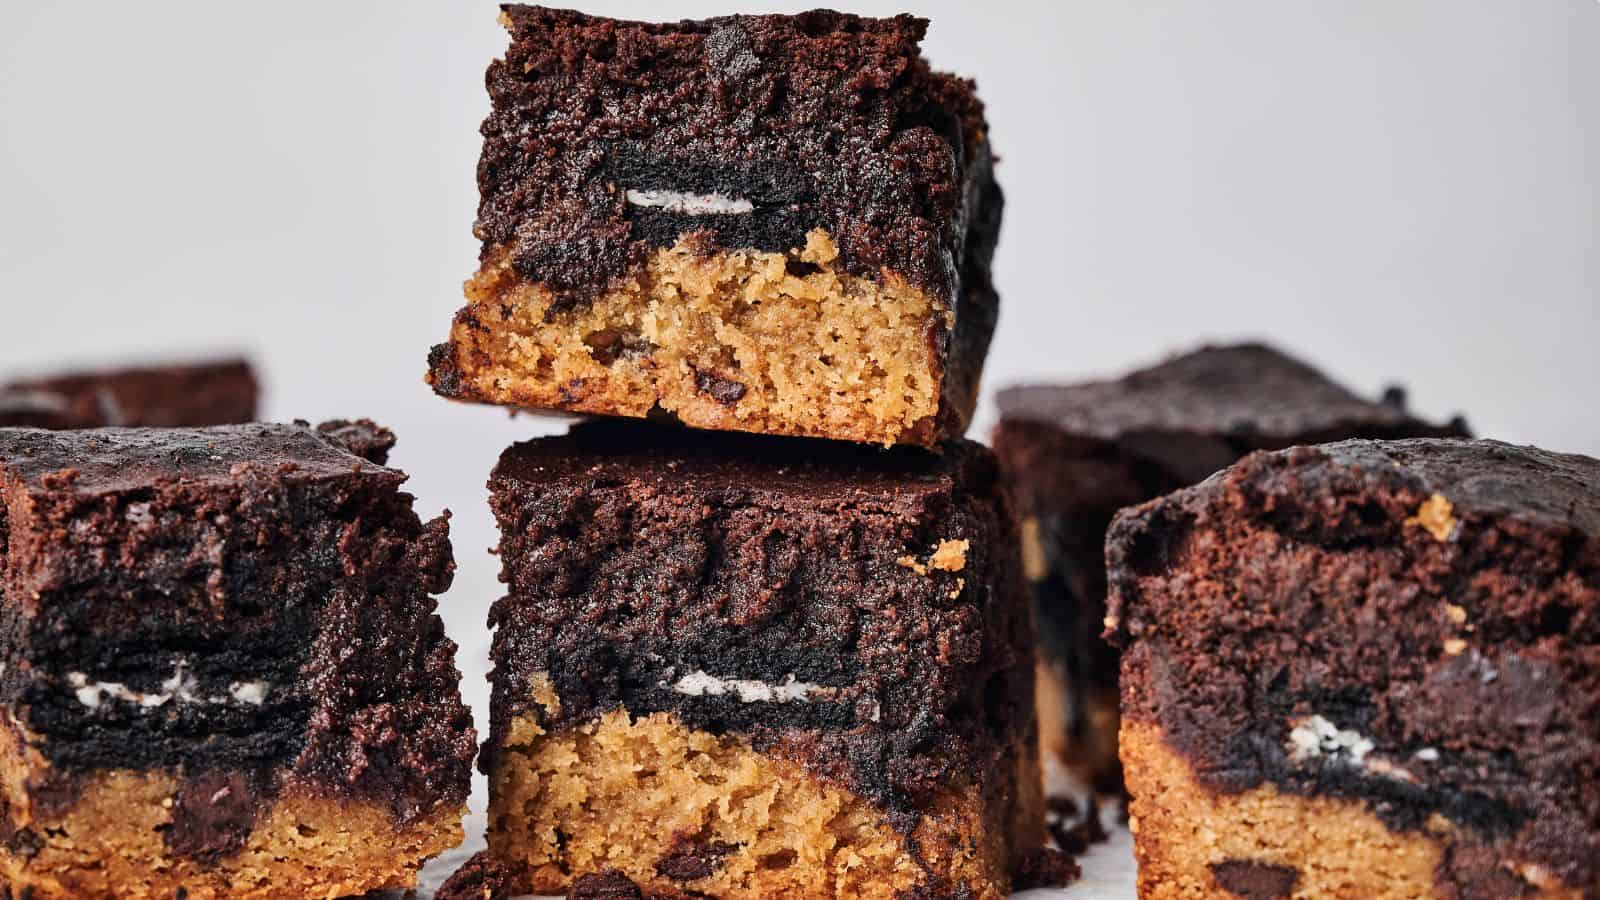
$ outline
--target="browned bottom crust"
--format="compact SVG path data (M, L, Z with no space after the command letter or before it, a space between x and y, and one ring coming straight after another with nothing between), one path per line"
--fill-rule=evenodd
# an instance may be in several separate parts
M415 885L417 871L426 859L461 843L463 808L442 809L415 823L400 825L386 806L336 800L292 787L269 801L241 848L211 862L175 855L163 836L172 826L179 781L167 772L110 770L83 777L65 808L41 810L24 787L49 769L34 750L19 751L10 740L0 757L0 810L6 834L29 836L0 846L0 883L15 895L41 900L114 897L127 900L186 898L331 898Z
M559 893L577 876L609 869L620 871L647 890L735 898L883 898L956 895L999 900L1010 888L1010 823L987 820L978 794L953 787L948 797L924 814L909 837L892 827L881 809L786 760L755 752L745 739L692 730L665 712L636 719L621 709L575 728L547 735L532 715L516 718L492 769L488 841L494 855L529 872L534 892Z
M1140 900L1176 898L1345 898L1371 900L1458 897L1458 893L1441 885L1435 875L1452 842L1451 824L1437 816L1422 833L1397 833L1388 829L1361 801L1288 795L1269 784L1237 794L1223 794L1198 783L1188 763L1169 746L1159 725L1125 719L1121 730L1121 752L1130 797L1130 826L1135 836ZM1529 885L1523 897L1582 899L1584 890L1547 882L1535 868L1505 864Z
M642 270L594 299L566 306L545 289L519 278L505 253L491 254L466 286L467 306L457 317L449 343L435 351L429 381L447 397L516 406L642 418L659 406L693 427L820 437L884 444L907 443L930 445L937 440L945 363L939 337L952 328L953 310L892 275L879 282L833 270L838 250L825 231L813 231L804 247L785 254L743 250L703 252L688 241L654 252ZM956 411L964 424L973 410Z

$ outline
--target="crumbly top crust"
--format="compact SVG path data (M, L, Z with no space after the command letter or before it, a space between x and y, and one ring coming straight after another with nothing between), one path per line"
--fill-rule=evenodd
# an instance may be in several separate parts
M69 491L82 496L133 490L154 485L179 483L200 487L233 483L247 477L269 476L289 480L314 480L358 473L399 483L406 476L357 454L383 444L382 430L368 423L336 423L346 434L327 433L303 424L255 424L177 429L120 428L66 431L31 429L0 429L0 478L20 484L25 491L35 495Z
M1141 432L1171 432L1213 435L1256 435L1286 439L1351 432L1365 428L1386 427L1416 431L1428 427L1394 402L1374 402L1361 398L1303 362L1266 345L1250 343L1228 346L1208 346L1115 380L1066 385L1024 385L1001 391L999 401L1003 417L1055 425L1069 432L1113 441Z

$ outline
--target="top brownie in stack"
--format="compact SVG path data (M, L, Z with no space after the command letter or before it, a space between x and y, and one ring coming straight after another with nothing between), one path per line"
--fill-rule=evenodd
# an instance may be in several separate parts
M929 446L966 429L998 307L989 269L1002 211L981 107L970 82L932 71L918 50L927 22L908 16L877 20L823 11L650 25L514 4L503 8L511 47L487 72L491 106L479 168L481 261L447 342L433 349L429 379L439 394L465 400L636 417L661 409L694 427Z
M1099 789L1116 790L1119 782L1117 758L1117 653L1100 637L1105 607L1104 536L1115 511L1199 481L1251 451L1358 437L1381 438L1466 434L1463 423L1433 425L1406 413L1397 391L1378 403L1359 397L1302 362L1266 346L1245 344L1202 349L1112 381L1014 387L999 394L1002 419L994 441L1023 519L1024 561L1038 606L1041 638L1040 719L1043 736L1052 753Z
M226 897L337 896L411 884L421 860L459 841L474 741L470 715L461 704L452 653L430 595L446 588L453 568L445 518L420 522L399 472L381 465L393 436L367 423L331 423L321 428L257 424L200 429L0 430L0 883L26 897Z
M1497 900L1516 897L1585 898L1600 896L1600 460L1487 441L1428 440L1356 441L1256 454L1199 485L1120 513L1108 533L1111 633L1123 651L1123 753L1136 828L1141 898L1308 897Z
M259 389L250 365L241 359L221 361L133 368L15 380L0 385L0 427L32 427L62 429L109 427L195 427L246 423L255 420Z

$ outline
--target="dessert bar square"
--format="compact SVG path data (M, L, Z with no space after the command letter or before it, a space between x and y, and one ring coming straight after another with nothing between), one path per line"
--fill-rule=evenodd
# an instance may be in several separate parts
M981 105L970 82L933 71L918 51L928 23L909 16L875 19L823 11L660 24L621 21L538 7L503 6L512 43L486 76L491 104L478 171L480 265L446 343L432 350L429 380L439 394L463 400L633 417L663 411L694 427L930 446L966 428L998 308L989 272L1002 210Z
M1392 438L1467 434L1462 422L1434 425L1407 414L1397 390L1378 403L1357 396L1299 360L1260 344L1204 348L1112 381L1013 387L998 396L1002 420L993 440L1023 522L1024 560L1038 612L1041 637L1039 695L1041 730L1048 753L1097 790L1119 791L1117 653L1101 637L1105 607L1104 536L1114 512L1201 480L1251 451L1359 437Z
M394 438L368 422L321 426L255 424L201 429L0 430L0 842L0 881L14 897L124 898L338 896L411 884L423 859L459 842L475 738L433 595L447 588L453 568L446 519L418 520L401 473L380 464Z
M0 382L0 427L32 427L65 429L107 427L196 427L248 423L256 418L259 390L251 365L241 359L78 373Z
M538 892L559 892L579 877L616 871L646 892L718 896L1004 897L1016 864L1042 845L1044 824L1032 702L1031 616L1017 575L1016 541L991 454L976 443L953 443L940 456L910 449L889 452L835 443L594 422L563 436L516 445L505 453L489 482L508 594L494 606L492 732L480 764L490 778L489 849Z
M1200 485L1121 513L1109 530L1110 634L1124 652L1122 757L1132 798L1141 897L1580 898L1600 893L1600 460L1484 441L1412 440L1393 442L1355 441L1255 455Z

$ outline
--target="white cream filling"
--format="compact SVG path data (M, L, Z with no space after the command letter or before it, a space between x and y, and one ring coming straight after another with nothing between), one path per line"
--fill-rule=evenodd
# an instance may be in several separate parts
M636 190L630 189L625 192L625 200L630 205L647 208L657 208L673 213L692 215L739 215L754 212L754 205L749 199L713 194L697 194L668 190Z
M1284 748L1292 762L1299 764L1324 757L1360 769L1367 774L1412 783L1418 782L1417 776L1408 769L1381 756L1373 755L1376 745L1372 740L1354 730L1340 728L1319 714L1290 720L1291 729ZM1440 756L1437 749L1430 747L1416 751L1412 758L1424 763L1438 762Z
M159 690L146 692L131 689L125 683L92 680L83 672L69 672L66 680L82 706L97 710L108 698L133 704L145 709L159 708L173 702L180 704L213 705L239 704L261 706L273 685L263 680L232 682L226 696L209 696L201 694L198 681L180 661L171 677L162 682Z
M1286 748L1291 760L1298 763L1322 756L1334 756L1359 766L1375 747L1373 742L1356 731L1339 728L1319 714L1290 721L1292 729L1288 737Z
M822 692L832 693L830 688L812 683L800 682L791 674L778 684L756 680L722 678L697 670L678 679L671 687L672 691L690 696L711 696L736 695L741 703L776 702L811 702L810 697L813 693Z

